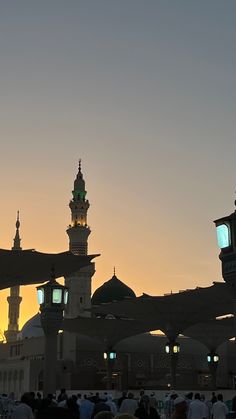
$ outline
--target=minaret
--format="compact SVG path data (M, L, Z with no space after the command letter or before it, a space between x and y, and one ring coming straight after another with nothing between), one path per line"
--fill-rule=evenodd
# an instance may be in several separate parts
M71 211L71 224L67 230L67 233L69 237L69 248L71 252L77 255L87 255L88 244L87 243L89 235L91 231L87 224L87 212L90 206L89 202L86 198L85 182L81 170L81 160L79 160L79 166L78 173L74 182L74 190L72 191L73 197L69 204Z
M87 255L88 249L88 238L91 232L91 231L87 223L87 212L90 205L86 195L85 183L81 168L81 160L79 160L79 166L77 175L74 182L73 197L69 204L71 212L71 223L67 229L67 233L69 237L69 250L76 255ZM69 277L65 278L65 284L69 289L69 299L66 311L66 317L77 317L78 315L89 316L88 312L83 310L91 308L91 281L95 271L95 266L93 262L90 266L83 268L80 271Z
M10 288L10 295L7 299L9 305L8 316L8 328L5 332L5 335L7 342L16 341L17 339L17 335L19 331L19 320L20 304L23 298L19 296L20 290L20 286L15 286ZM21 240L19 233L20 224L19 215L19 210L17 213L16 232L12 249L12 251L21 251L22 249L20 245Z

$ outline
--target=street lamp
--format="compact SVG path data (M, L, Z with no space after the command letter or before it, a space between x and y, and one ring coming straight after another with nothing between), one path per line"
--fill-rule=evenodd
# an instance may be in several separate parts
M170 341L166 343L165 348L165 352L170 355L170 360L171 380L171 386L173 390L176 386L176 372L178 360L178 356L180 352L180 344L174 340L170 340Z
M222 276L226 283L230 286L231 290L234 290L235 286L236 276L236 223L236 211L228 216L222 218L215 221L214 222L216 226L217 239L218 245L221 251L219 257L222 263ZM234 297L236 297L236 292L234 292Z
M112 351L107 351L109 352L104 352L103 356L105 361L106 360L108 359L111 360L115 360L117 355L116 352Z
M228 287L230 293L233 297L233 304L234 324L235 330L234 332L236 337L236 210L233 213L227 216L214 221L216 228L217 240L220 251L219 258L221 261L222 276ZM213 387L216 388L216 374L219 358L217 354L214 354L213 359L211 355L211 358L209 364L212 374ZM236 206L236 200L235 203Z
M47 283L38 287L37 288L37 294L38 302L40 306L40 308L51 307L57 307L62 306L63 311L68 301L68 288L56 282L57 281L53 278Z
M165 346L165 352L168 354L178 354L180 351L180 344L176 342L168 342Z
M113 350L111 348L109 349L103 353L103 358L106 364L107 376L107 390L111 390L112 388L112 373L115 361L117 357L117 353Z
M50 281L43 285L37 287L37 292L38 302L40 306L40 314L41 324L44 331L45 337L44 366L44 396L46 396L50 393L52 394L56 392L56 380L57 358L57 335L62 326L63 316L63 312L68 300L68 288L58 283L55 279L55 274L53 269Z
M234 334L236 338L236 210L231 214L215 221L217 236L218 245L221 250L219 255L219 259L221 260L222 271L222 275L225 282L233 299L234 329L235 327ZM236 200L235 203L236 206Z
M219 359L219 355L212 350L211 352L207 354L207 360L212 380L212 389L215 390L216 388L216 376Z
M207 356L207 360L208 364L217 364L219 361L219 355L213 352L210 352Z

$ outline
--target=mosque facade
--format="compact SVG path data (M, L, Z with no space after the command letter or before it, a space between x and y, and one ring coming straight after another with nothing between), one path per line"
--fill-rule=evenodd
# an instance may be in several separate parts
M25 391L33 390L38 391L42 390L43 380L44 336L40 321L40 314L36 313L33 317L26 322L21 331L19 329L19 319L21 299L19 286L10 288L8 323L8 328L5 332L6 342L0 343L0 393L7 393L14 392L17 397ZM115 347L117 355L113 368L112 385L113 389L136 389L140 388L155 389L168 389L170 385L170 359L164 349L168 339L162 334L145 333L121 340ZM106 370L103 357L104 349L103 344L89 336L84 336L64 331L58 334L57 362L57 377L58 389L62 387L73 390L88 389L106 389ZM115 270L112 277L100 287L91 295L91 286L92 278L95 272L95 264L93 263L88 267L83 268L78 272L65 279L65 284L69 289L69 299L65 317L71 319L80 316L88 317L92 306L136 297L134 291L117 277ZM177 388L182 389L187 388L203 390L211 388L211 379L207 362L207 348L202 344L191 338L180 336L178 340L181 347L179 358L177 374ZM68 235L70 251L76 255L88 255L88 241L91 231L87 221L87 217L90 204L88 199L80 161L79 168L74 183L71 200L69 206L71 213L71 221L66 231ZM217 349L220 357L217 373L217 387L222 388L234 388L236 375L235 343L228 340ZM16 222L16 233L12 251L21 251L21 246L19 213Z

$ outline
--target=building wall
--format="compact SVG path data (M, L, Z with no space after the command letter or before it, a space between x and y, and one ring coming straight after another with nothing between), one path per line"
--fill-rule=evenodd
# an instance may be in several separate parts
M165 352L165 344L168 340L163 336L153 336L149 334L143 334L125 340L116 345L117 359L114 363L113 374L113 385L114 389L134 388L167 389L170 382L170 370L169 357ZM103 345L89 337L78 336L73 351L73 357L69 350L72 346L67 334L58 335L58 359L57 376L58 388L65 387L69 389L106 389L106 368L103 357ZM42 390L43 374L44 342L44 337L37 337L0 345L0 393L15 391L17 398L23 391L36 390ZM202 390L210 388L210 376L206 359L208 351L203 345L191 339L179 337L181 349L177 371L177 389L197 389ZM217 376L217 384L219 388L235 388L236 380L236 359L235 344L231 341L220 346L218 351L220 358Z

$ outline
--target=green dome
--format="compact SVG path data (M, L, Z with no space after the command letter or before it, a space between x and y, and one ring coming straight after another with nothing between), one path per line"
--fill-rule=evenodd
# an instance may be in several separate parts
M120 301L127 297L131 298L135 298L136 296L133 290L117 278L115 274L110 280L106 282L100 287L95 291L91 299L92 305L96 305L104 303L106 303L114 301Z

